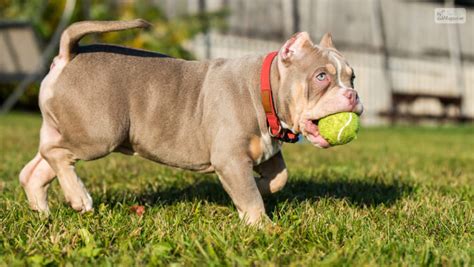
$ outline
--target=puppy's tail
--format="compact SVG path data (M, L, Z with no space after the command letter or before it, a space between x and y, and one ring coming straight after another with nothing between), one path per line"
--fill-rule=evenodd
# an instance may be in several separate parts
M62 59L69 61L74 57L77 44L81 38L87 34L94 33L100 33L130 29L135 28L147 28L152 25L145 20L139 19L128 21L87 21L77 22L69 26L61 35L59 53Z

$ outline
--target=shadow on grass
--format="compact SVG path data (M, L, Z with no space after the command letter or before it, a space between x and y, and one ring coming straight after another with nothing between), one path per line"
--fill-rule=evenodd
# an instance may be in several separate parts
M278 203L287 201L291 202L316 201L322 198L345 199L348 203L361 207L369 207L381 205L390 206L399 199L412 193L414 189L411 185L403 184L398 182L389 184L374 181L370 183L361 181L332 181L290 180L283 190L273 195L264 198L268 210L272 212ZM137 203L151 205L170 205L179 202L193 201L200 200L227 206L233 205L231 201L219 182L215 181L200 181L195 184L182 188L171 188L159 190L146 189L137 195L127 194L119 199L109 195L102 201L113 205L119 202L124 203Z
M281 193L274 196L274 200L278 202L286 200L295 201L317 200L321 198L346 199L348 203L361 207L366 206L377 206L383 204L389 207L399 199L412 193L414 189L411 185L405 184L399 182L387 184L375 181L369 182L353 180L345 181L317 181L299 180L294 182L290 181Z

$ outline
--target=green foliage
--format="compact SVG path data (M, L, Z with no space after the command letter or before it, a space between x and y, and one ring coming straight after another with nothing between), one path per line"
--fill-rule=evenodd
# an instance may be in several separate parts
M18 174L23 165L31 159L37 150L40 117L36 115L11 114L0 118L0 222L0 266L23 265L125 266L148 265L157 266L177 264L183 266L243 265L248 266L280 266L472 266L474 258L474 208L474 127L416 128L362 128L358 139L344 146L321 150L306 144L285 145L284 153L290 173L289 182L282 191L265 199L267 212L272 220L281 228L277 231L259 231L242 225L233 205L214 175L204 175L168 168L139 158L115 154L96 161L78 163L77 170L94 199L94 213L80 215L66 205L57 181L52 184L50 200L52 215L46 219L28 209L25 196L17 180ZM130 206L143 204L146 210L143 217L130 213Z
M199 34L207 31L212 28L217 29L225 28L224 20L228 12L224 10L179 16L172 18L168 18L159 7L150 0L134 1L113 1L91 0L93 1L77 1L73 17L71 22L79 21L88 19L93 20L129 20L137 18L142 18L150 22L154 26L148 31L132 30L89 36L83 39L82 44L94 43L98 42L124 45L128 46L156 51L177 58L194 59L193 55L186 47L186 42ZM50 1L42 0L0 0L0 17L4 19L25 20L31 22L39 34L44 44L48 43L54 32L60 19L65 2L64 0L54 0ZM34 84L21 99L18 107L29 109L37 109L38 86ZM0 101L4 100L14 87L8 85L0 90ZM88 2L90 2L90 6L83 6Z
M89 42L96 41L120 44L153 50L175 57L187 59L193 59L192 55L185 47L185 42L197 35L213 28L223 29L225 25L224 20L228 12L224 10L179 16L169 19L154 2L150 0L117 2L113 1L91 0L93 1L77 1L75 11L71 22L89 19L94 20L129 20L137 18L142 18L149 21L154 27L148 32L128 31L105 34L89 38ZM0 0L0 16L4 19L26 20L32 22L46 43L52 35L60 19L65 2L61 0L46 1L42 0ZM89 6L85 6L87 2L91 2Z
M153 24L152 30L143 32L131 31L117 32L95 36L96 41L107 43L118 43L130 46L157 51L177 58L194 59L193 55L185 48L185 42L200 33L203 33L211 28L223 28L227 11L223 10L214 12L200 13L193 15L185 15L170 19L151 1L132 1L117 5L110 1L92 1L90 14L90 18L96 20L129 20L137 18L142 18Z
M42 42L44 43L48 42L54 31L60 19L64 7L65 1L61 0L53 0L49 1L45 0L0 0L0 16L2 19L11 20L27 21L31 23L37 31Z

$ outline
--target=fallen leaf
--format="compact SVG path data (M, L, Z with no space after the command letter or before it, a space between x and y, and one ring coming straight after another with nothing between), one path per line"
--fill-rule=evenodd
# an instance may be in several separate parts
M142 216L145 211L145 207L141 205L134 205L130 207L130 211L134 213L139 216Z

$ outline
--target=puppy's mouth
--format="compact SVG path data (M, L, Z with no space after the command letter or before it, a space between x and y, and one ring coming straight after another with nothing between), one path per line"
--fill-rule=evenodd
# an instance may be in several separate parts
M329 148L330 146L329 142L323 137L321 136L319 131L318 124L319 120L305 120L304 123L304 129L303 133L305 136L312 144L321 148Z

